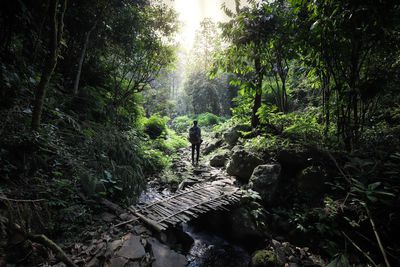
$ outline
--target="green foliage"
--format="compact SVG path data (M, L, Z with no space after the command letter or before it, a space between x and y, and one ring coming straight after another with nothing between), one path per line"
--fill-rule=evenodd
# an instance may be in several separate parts
M341 254L339 255L326 266L329 267L346 267L351 266L349 262L349 261L348 257L344 254Z
M193 119L185 115L186 116L180 116L173 119L171 123L171 128L175 130L176 132L180 133L187 132L189 128L193 125Z
M144 128L144 132L149 135L151 139L155 139L165 133L167 128L166 124L169 119L170 118L164 117L160 117L159 115L155 114L156 115L152 115L149 119L144 118L143 126Z
M333 144L336 140L334 136L335 132L335 127L330 127L327 133L324 125L320 123L320 115L317 109L311 107L303 111L299 111L285 114L276 111L275 107L264 105L263 104L258 113L262 124L266 125L266 130L275 133L279 133L284 137L289 138L291 141L300 143L306 145L312 144L317 145Z
M213 126L219 123L219 118L217 115L210 113L206 112L208 113L203 113L196 116L196 118L198 121L198 125L201 126Z
M262 199L258 192L255 191L251 189L249 189L245 191L241 198L241 203L243 207L249 211L249 213L258 228L262 229L266 229L267 225L265 224L267 213L263 206L258 202L262 202Z
M201 127L206 127L210 128L218 125L226 119L222 117L218 117L217 115L210 113L206 112L198 115L186 116L180 116L173 119L171 123L171 128L175 130L176 132L180 133L184 133L188 132L189 128L193 126L193 121L196 120L198 121L198 126Z
M174 130L168 129L166 134L159 137L152 141L150 144L153 147L160 150L167 155L171 155L175 153L177 149L188 146L190 144L187 139L187 138L177 135Z

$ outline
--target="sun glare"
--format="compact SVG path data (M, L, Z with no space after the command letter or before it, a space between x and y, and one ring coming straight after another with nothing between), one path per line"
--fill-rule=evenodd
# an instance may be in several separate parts
M227 19L224 13L221 9L221 5L225 2L228 7L234 6L234 0L175 0L171 3L179 14L179 20L183 22L183 24L179 38L181 43L183 47L190 49L193 45L195 34L196 29L198 29L201 21L205 18L211 18L214 22L223 21Z

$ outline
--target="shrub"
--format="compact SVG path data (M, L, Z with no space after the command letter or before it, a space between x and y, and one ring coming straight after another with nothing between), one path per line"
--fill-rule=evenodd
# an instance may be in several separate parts
M148 134L151 139L155 139L160 136L165 132L166 132L167 126L166 128L166 123L168 119L167 117L161 118L158 114L154 114L156 115L153 115L149 118L144 120L144 131L147 135Z
M198 114L197 118L199 126L211 126L215 125L219 123L219 118L217 115L210 113L203 113L199 115Z
M175 131L179 133L186 132L191 126L193 122L193 119L185 115L186 116L180 116L173 119L171 124L171 128L175 130Z
M177 135L175 131L171 129L167 129L167 135L164 137L160 137L156 139L151 142L149 142L152 147L156 149L158 149L169 155L175 153L177 149L188 146L189 144L188 140L181 136Z

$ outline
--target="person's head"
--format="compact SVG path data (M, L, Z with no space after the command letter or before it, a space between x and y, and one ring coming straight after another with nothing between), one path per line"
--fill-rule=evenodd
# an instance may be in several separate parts
M195 120L193 122L194 126L197 126L198 122L199 121Z

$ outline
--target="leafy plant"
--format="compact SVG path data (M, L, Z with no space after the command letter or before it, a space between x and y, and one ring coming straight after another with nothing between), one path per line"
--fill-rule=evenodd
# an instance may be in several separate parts
M151 139L155 139L160 136L165 132L167 128L166 124L169 119L166 117L160 117L160 116L156 114L147 119L144 119L143 125L144 129L144 132L149 135Z

